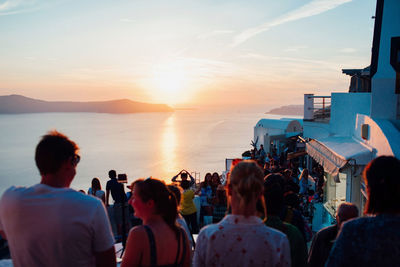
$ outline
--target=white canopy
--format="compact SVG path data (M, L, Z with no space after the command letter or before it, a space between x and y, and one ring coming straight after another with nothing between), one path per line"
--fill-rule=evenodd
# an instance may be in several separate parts
M373 157L372 149L369 149L359 142L349 137L329 137L323 139L310 141L306 145L306 150L309 155L320 164L323 166L325 171L337 177L340 170L348 163L355 166L360 165L366 165Z

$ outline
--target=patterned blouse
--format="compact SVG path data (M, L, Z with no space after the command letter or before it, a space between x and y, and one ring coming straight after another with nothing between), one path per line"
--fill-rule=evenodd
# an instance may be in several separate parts
M197 239L197 243L193 261L194 267L205 266L238 266L242 267L251 266L290 266L290 251L288 239L284 234L265 225L261 219L255 216L246 217L241 215L228 215L219 223L206 226L201 230Z

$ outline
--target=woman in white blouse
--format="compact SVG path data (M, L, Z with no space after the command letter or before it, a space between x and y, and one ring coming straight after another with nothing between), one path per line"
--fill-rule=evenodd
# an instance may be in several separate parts
M256 216L256 204L258 199L263 198L263 170L253 161L242 161L233 168L228 179L227 188L232 214L225 216L223 220L216 224L209 225L203 228L199 234L196 247L193 263L195 267L202 266L290 266L290 252L288 240L284 234L266 226L262 220Z

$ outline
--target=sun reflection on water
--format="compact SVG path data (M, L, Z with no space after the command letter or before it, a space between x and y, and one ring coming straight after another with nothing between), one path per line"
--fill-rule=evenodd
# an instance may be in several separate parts
M177 171L176 162L177 137L176 133L175 120L175 116L174 114L165 121L163 129L164 129L162 136L161 145L161 150L162 164L163 172L174 175Z

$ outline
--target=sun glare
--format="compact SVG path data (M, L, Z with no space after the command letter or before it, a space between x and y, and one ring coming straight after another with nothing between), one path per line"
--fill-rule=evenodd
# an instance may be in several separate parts
M187 83L185 70L183 64L176 62L171 63L163 64L158 65L154 68L152 80L153 86L155 90L154 92L155 96L154 97L159 100L168 104L174 104L182 101L183 94Z

